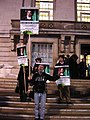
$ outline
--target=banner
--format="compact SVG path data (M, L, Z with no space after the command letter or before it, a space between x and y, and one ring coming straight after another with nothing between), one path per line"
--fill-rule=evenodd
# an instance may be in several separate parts
M21 34L26 33L26 35L28 31L30 34L38 34L39 30L39 9L35 7L26 8L22 7L24 8L21 8L20 13L20 30Z

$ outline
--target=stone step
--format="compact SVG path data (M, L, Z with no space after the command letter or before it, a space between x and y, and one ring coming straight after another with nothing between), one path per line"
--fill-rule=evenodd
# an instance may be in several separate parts
M16 58L13 56L3 56L5 57L0 56L0 61L4 61L3 62L7 61L8 62L8 61L11 62L9 61L16 62L17 62L17 58ZM8 64L9 64L10 63L8 63Z
M10 39L7 40L7 38L0 38L0 44L5 43L3 44L9 43L10 45L10 40L9 42Z
M76 83L74 84L78 83L77 84L83 83L84 84L89 84L90 82L90 80L85 79L81 80L83 79L71 79L71 83ZM0 77L0 81L4 79L4 81L8 81L7 80L7 78ZM10 77L9 79L8 77L8 80L13 80L11 79L16 80L16 78L14 78ZM51 82L47 84L53 85L54 81L50 81Z
M71 96L71 100L72 104L68 104L64 101L63 103L58 103L58 96L56 96L53 90L54 89L58 90L57 89L57 86L55 84L54 82L51 82L47 84L48 90L46 105L45 120L54 120L58 119L65 120L89 120L90 118L90 96L85 97L81 98L72 98ZM34 120L34 102L32 98L31 102L19 102L20 100L19 94L16 94L15 91L15 87L17 82L16 78L12 78L7 77L9 78L0 78L0 120L6 120L4 119L11 120L21 120L19 119L26 120ZM90 84L89 80L86 80L85 83L79 80L75 81L71 80L71 85L74 89L74 86L77 91L84 90L82 89L88 88L88 84ZM75 93L75 92L76 91L72 92ZM30 90L31 86L29 89ZM55 85L56 87L55 89Z
M23 114L25 115L17 114L0 114L0 120L22 120L20 119L25 120L34 120L34 118L35 120L34 115L29 115ZM52 116L48 115L50 116L45 115L45 120L90 120L90 116L67 116L66 115L64 116L58 115L54 116L56 115Z
M16 79L15 81L10 81L12 80L8 81L0 81L0 87L4 87L9 88L10 87L15 88L15 87L17 83ZM70 87L70 88L75 89L84 89L82 90L86 89L86 86L88 90L90 87L89 85L85 85L85 86L82 84L77 85L79 86L73 85L73 82ZM47 89L52 90L57 90L57 85L55 84L52 86L47 84ZM13 87L12 85L13 83ZM30 86L30 85L29 84L29 86Z
M14 92L15 88L15 86L1 86L0 84L0 91L6 92L4 91L10 92L10 91ZM85 91L85 88L79 88L75 89L73 92L71 90L71 94L72 92L74 94L75 92L79 94L83 94L81 95L86 94L86 92L89 94L89 89L88 91ZM48 88L47 93L50 94L57 94L57 90L49 90Z
M88 81L80 82L82 81L78 82L80 81L74 82L72 79L71 81L71 85L74 86L83 86L83 88L85 84L85 86L89 86L90 82L88 79ZM13 79L12 81L12 77L10 78L6 79L8 78L4 78L4 82L8 83L9 81L10 83L13 82L14 79L14 82L17 82L17 78L13 78ZM53 89L53 87L57 87L56 83L54 82L49 81L51 82L47 83L47 87L50 87L50 85ZM3 82L3 78L0 77L0 82ZM19 66L15 66L16 68L15 69L19 69ZM4 69L8 69L10 68L6 68ZM7 65L6 67L8 67ZM13 67L13 66L12 65L12 67ZM18 71L19 71L20 70L18 70Z
M18 93L15 93L15 91L9 91L11 92L5 91L6 92L0 91L0 96L2 96L0 99L3 100L1 99L5 100L16 101L20 101L20 99L18 98L20 98ZM77 103L90 103L90 96L84 96L80 98L80 95L79 97L75 96L77 97L72 97L71 95L71 100L74 104L74 102ZM47 101L51 103L58 103L58 96L54 95L50 94L52 95L48 94L47 97Z
M0 81L0 85L2 86L3 85L7 86L7 87L11 85L9 84L13 84L15 86L17 82L16 80L12 81L13 80L7 81L9 80L5 81ZM85 88L86 90L86 87L89 88L89 84L84 84L86 85L82 84L77 85L72 83L70 87L72 88L75 87L73 88L77 87L75 88L80 88L80 87L84 89ZM54 82L54 85L49 85L51 84L48 85L47 83L47 89L53 90L57 90L57 86ZM18 70L17 68L16 70ZM14 70L15 70L15 69L14 68Z
M0 50L0 57L4 57L13 56L15 59L15 55L17 59L16 53L15 52L11 52L7 50L7 49L6 47L3 52L3 49L1 47L2 50Z
M90 82L88 79L86 82L84 81L85 82L77 81L78 85L76 83L75 85L76 82L73 81L72 79L71 82L72 80L70 88L71 96L72 97L86 97L90 96L90 89L89 84L90 86L89 82ZM15 92L15 88L17 83L17 80L15 79L9 78L11 79L7 78L9 79L2 79L1 77L0 82L0 91L3 92L1 91L5 92L6 92L6 91L10 93L11 91L14 92ZM49 82L51 83L47 83L47 94L52 94L54 98L56 95L57 97L57 91L58 93L57 88L57 87L55 83L56 82ZM29 86L29 90L30 90L33 88ZM74 85L73 83L74 82Z
M90 109L73 109L67 108L69 109L65 108L66 109L62 108L64 109L59 109L55 108L57 109L52 108L54 109L49 108L47 110L46 108L45 114L48 115L52 115L52 116L56 115L60 114L58 115L63 115L64 116L65 115L70 116L74 115L75 116L81 116L79 115L85 116L89 116L90 114ZM0 113L16 114L24 114L31 115L29 114L34 115L34 108L26 108L16 107L18 108L12 107L0 107Z
M1 47L0 45L0 54L1 56L3 52L4 53L8 55L8 52L10 55L10 47Z
M83 87L85 86L89 86L90 82L90 80L83 80L85 81L81 80L80 82L80 80L74 81L72 78L71 82L71 86L83 86ZM0 82L3 82L4 81L6 83L10 82L10 83L14 81L15 82L17 82L17 78L13 78L13 79L12 81L12 77L7 79L8 78L4 78L0 77ZM50 81L51 82L47 83L47 87L50 87L51 85L52 88L55 87L57 88L57 86L55 82L53 81L54 82ZM18 70L18 73L19 71L18 68L19 70L19 66L15 66L15 69ZM3 80L3 79L4 79L5 80Z
M9 91L2 91L4 90L0 91L0 96L5 96L3 97L8 96L19 96L19 94L14 92L16 91L15 90L13 91L7 92Z
M73 109L90 109L90 99L85 99L87 100L83 99L75 99L71 98L71 102L73 102L69 104L65 102L64 102L60 104L61 103L57 103L53 102L53 103L48 100L52 100L53 99L54 100L58 98L54 98L50 99L52 98L47 98L46 107L46 108L50 108L61 109L65 108L70 109L68 108ZM14 108L19 107L20 107L23 108L21 107L26 108L33 108L34 106L34 101L33 100L26 102L19 102L19 97L13 97L13 98L9 96L7 97L0 97L0 106L4 107L8 106L6 107L16 107ZM88 100L89 103L87 103Z
M7 62L9 66L10 65L16 67L18 66L18 64L17 60L14 60L13 63L10 59L9 61L0 61L0 65L3 65L1 64L6 65L7 65Z
M3 41L1 44L0 42L0 47L4 48L8 47L6 48L11 48L11 46L10 42L4 43Z
M13 78L17 78L18 72L18 68L12 67L14 68L1 68L0 71L0 77L6 78L4 77L8 78L12 77ZM11 64L11 66L12 66L12 65Z
M0 92L0 100L2 101L6 101L4 100L9 101L7 100L12 101L16 101L16 102L20 101L20 98L18 93L10 92L8 93L7 91L3 93L3 92L4 91ZM71 97L71 102L74 103L90 103L90 97L74 98ZM47 94L47 102L52 103L58 103L58 96L56 96L52 95L52 98L50 94Z
M17 82L13 83L7 83L9 84L5 83L1 83L0 86L0 90L4 90L5 88L9 93L9 91L13 91L15 89L16 85ZM76 92L74 91L79 92L83 92L84 95L84 92L87 93L85 92L89 93L89 86L85 87L81 86L77 86L73 87L75 86L70 86L71 90L71 94L72 93ZM51 93L56 94L57 92L57 86L53 88L53 87L48 86L47 89L47 90L49 93L50 95ZM31 87L29 86L29 88L33 88Z

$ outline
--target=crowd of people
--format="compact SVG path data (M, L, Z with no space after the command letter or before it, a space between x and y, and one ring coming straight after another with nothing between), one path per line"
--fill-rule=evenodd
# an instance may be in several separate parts
M69 65L70 71L70 78L73 79L85 79L86 77L86 70L88 70L88 67L86 65L86 60L83 56L82 60L78 63L77 60L78 60L78 56L75 54L71 55L73 56L67 57L66 56L66 61Z
M86 72L87 67L85 63L85 58L83 58L81 62L78 64L77 65L77 60L78 58L76 54L74 54L70 57L68 54L66 58L64 55L60 55L58 59L56 65L55 63L56 69L54 66L53 75L47 74L45 71L45 64L42 63L42 59L40 58L36 58L35 60L35 64L32 70L32 67L31 70L31 74L33 75L29 75L29 66L21 66L20 69L17 80L18 80L19 85L20 101L22 102L27 101L28 86L28 82L30 86L33 86L33 97L35 104L35 120L44 120L45 111L45 107L47 91L46 82L47 80L54 81L55 81L62 78L64 79L66 79L60 76L63 76L65 68L64 66L67 65L69 66L70 74L70 79L82 78L82 79L86 77ZM66 102L66 103L70 103L70 85L57 84L58 92L59 103L62 103L65 98ZM59 66L58 70L57 67L57 66ZM31 101L31 98L30 99Z

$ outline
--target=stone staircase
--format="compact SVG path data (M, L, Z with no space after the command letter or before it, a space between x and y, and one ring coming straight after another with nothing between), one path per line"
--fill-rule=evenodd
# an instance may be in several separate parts
M15 77L18 73L19 68L17 58L16 52L12 51L11 50L11 45L10 38L8 37L6 38L0 38L0 77L5 77L10 76L10 75Z
M46 109L45 116L45 120L81 120L90 120L90 80L71 80L71 98L72 104L69 104L65 103L65 102L61 104L57 102L58 98L57 94L57 87L55 83L53 82L47 83L47 90L48 88L47 96ZM19 102L19 94L15 93L15 89L16 83L17 82L16 78L0 78L0 120L34 120L34 102L32 98L31 102ZM29 87L29 91L31 88L32 87Z

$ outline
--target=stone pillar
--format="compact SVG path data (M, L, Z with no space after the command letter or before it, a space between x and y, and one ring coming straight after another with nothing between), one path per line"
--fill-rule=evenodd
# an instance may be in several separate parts
M66 45L65 48L65 55L68 55L69 53L69 45Z
M15 35L11 34L11 51L15 50L14 49L14 36Z
M24 7L25 1L26 0L22 0L22 7Z
M74 48L75 40L75 36L71 36L70 45L70 52L73 53L74 53Z
M60 50L61 52L65 52L64 46L65 36L63 35L61 35L61 41Z
M64 43L65 47L65 54L68 55L70 51L69 44L70 44L71 36L69 35L65 35L65 45Z
M20 34L20 43L23 43L23 38L24 40L23 34Z
M31 7L35 7L36 0L31 0Z
M23 43L23 34L20 34L20 38L19 42L16 46L16 47L19 46L23 45L24 41Z

